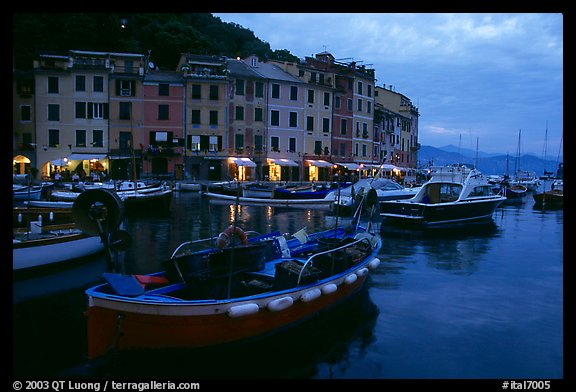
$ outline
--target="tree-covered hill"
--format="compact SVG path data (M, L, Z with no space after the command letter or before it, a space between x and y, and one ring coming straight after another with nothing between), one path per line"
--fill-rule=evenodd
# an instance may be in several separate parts
M252 31L234 23L227 23L209 13L140 13L126 14L104 13L13 13L13 53L16 70L26 70L32 68L32 62L38 52L49 51L86 50L151 54L151 60L160 68L175 69L181 53L187 52L196 54L223 55L233 57L244 57L254 53L263 59L275 59L293 61L299 60L286 49L272 50L269 44L256 37Z

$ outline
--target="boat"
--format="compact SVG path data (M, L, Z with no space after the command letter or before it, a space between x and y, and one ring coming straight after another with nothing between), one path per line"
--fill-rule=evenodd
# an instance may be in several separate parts
M254 198L224 194L220 193L204 192L203 195L208 198L210 202L217 203L223 203L228 204L237 202L242 205L262 205L274 207L299 208L324 209L328 210L333 202L333 200L324 198L320 199L281 199L254 197Z
M89 235L77 229L71 228L69 229L51 230L43 231L40 233L23 233L13 236L13 272L17 273L54 265L81 259L105 251L100 237L95 235Z
M174 188L174 190L179 191L184 191L199 192L202 190L202 186L200 183L194 182L176 182Z
M252 183L244 186L242 190L242 196L249 198L262 198L269 199L273 198L274 192L277 187L276 185L259 183Z
M18 206L13 207L13 229L20 228L29 228L30 222L33 221L39 221L48 224L60 224L73 223L72 208L35 207L30 205Z
M13 200L17 201L34 200L40 200L42 195L43 190L43 186L39 185L23 185L13 184Z
M141 208L169 209L173 192L168 186L162 186L157 188L150 188L137 190L116 192L123 201L127 211L142 211Z
M555 180L552 184L550 190L546 191L539 192L533 193L533 197L536 206L540 207L544 207L548 206L553 207L563 207L563 180Z
M272 197L274 199L292 200L293 199L323 199L330 193L334 192L337 188L336 186L328 186L323 184L319 186L313 185L306 185L290 187L278 187L274 189Z
M433 167L430 180L422 185L421 189L411 199L386 201L380 202L380 214L383 220L383 224L396 224L410 226L437 226L447 224L455 224L487 221L491 220L493 212L507 198L503 195L494 193L487 177L477 170L464 165L454 165Z
M108 353L141 349L212 347L245 342L275 333L300 323L350 298L362 288L370 271L379 265L378 253L381 247L381 237L360 226L338 227L307 235L304 228L288 238L278 232L261 235L231 225L217 237L208 239L209 248L194 251L189 248L205 240L186 242L177 247L169 259L163 261L164 271L146 275L111 273L104 273L105 282L87 289L87 334L89 359L95 359Z
M350 186L331 193L326 197L333 200L331 206L332 212L344 215L349 215L354 213L360 204L362 198L366 196L371 188L376 191L378 202L389 200L399 200L411 198L417 193L420 187L405 187L392 180L380 177L376 178L369 177L362 179Z

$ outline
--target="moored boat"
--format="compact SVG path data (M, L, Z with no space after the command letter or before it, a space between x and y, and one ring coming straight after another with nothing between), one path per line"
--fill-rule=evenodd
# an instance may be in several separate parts
M431 179L422 186L415 196L409 199L401 200L384 201L380 203L380 214L383 219L383 224L392 224L424 226L435 226L449 224L484 221L490 220L495 210L507 197L493 193L492 186L484 175L476 169L471 169L463 165L452 165L433 168Z
M381 238L361 227L336 228L308 235L301 231L288 238L277 232L249 237L237 226L231 226L216 238L209 249L187 252L188 242L179 246L164 264L165 270L151 275L125 275L114 273L105 274L106 283L87 289L88 304L87 315L88 357L92 359L102 356L110 350L118 351L159 348L196 348L240 342L274 333L302 322L348 299L362 288L370 270L376 268L380 262L377 255L381 247ZM233 238L240 240L240 244L234 244Z

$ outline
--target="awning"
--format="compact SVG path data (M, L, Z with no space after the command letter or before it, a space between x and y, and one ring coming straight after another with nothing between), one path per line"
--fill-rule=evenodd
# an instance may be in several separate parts
M359 166L361 165L354 163L336 163L337 165L342 166L349 170L355 170L361 167Z
M92 159L100 160L105 159L107 155L106 154L86 153L73 153L67 158L70 160L94 160Z
M233 163L234 163L239 166L254 167L256 167L256 164L248 158L242 157L229 157L228 159Z
M272 163L281 166L288 166L297 167L299 166L298 163L294 162L294 161L282 158L278 159L280 158L272 159L274 158L267 158L267 160L269 164Z
M54 166L58 166L62 167L63 166L67 166L67 165L69 161L67 158L63 158L65 159L60 159L52 160L51 163Z
M332 167L333 165L332 163L322 160L305 160L311 165L313 165L319 167Z

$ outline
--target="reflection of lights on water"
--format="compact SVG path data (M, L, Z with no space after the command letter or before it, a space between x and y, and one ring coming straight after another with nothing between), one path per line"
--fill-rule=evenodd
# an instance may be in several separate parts
M312 220L312 212L311 210L307 210L306 213L306 218L307 222L311 222Z
M269 221L272 218L273 214L273 208L270 206L266 206L266 216Z

